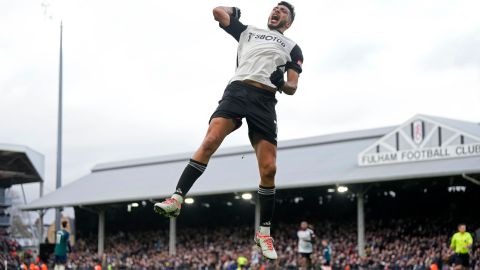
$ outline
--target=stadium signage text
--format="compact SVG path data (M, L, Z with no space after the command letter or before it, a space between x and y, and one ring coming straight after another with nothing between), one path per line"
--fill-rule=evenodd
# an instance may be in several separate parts
M395 152L390 152L366 154L359 156L358 162L360 166L378 165L385 164L408 162L424 161L433 160L455 158L461 158L475 156L480 156L480 142L475 144L471 144L457 145L442 147L427 148L419 149L403 150Z

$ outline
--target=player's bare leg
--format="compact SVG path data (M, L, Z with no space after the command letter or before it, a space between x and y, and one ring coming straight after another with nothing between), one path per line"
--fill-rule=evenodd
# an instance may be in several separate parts
M197 150L192 157L192 159L206 164L221 144L227 135L231 133L236 127L234 121L230 119L219 117L212 119L204 139L201 145Z
M234 120L218 117L212 119L204 139L202 143L190 160L183 172L178 182L175 193L169 198L162 202L156 203L154 206L154 210L161 215L168 217L175 217L179 215L181 207L184 197L193 185L195 181L199 178L206 168L208 161L218 148L228 134L235 130L236 126Z
M260 226L259 230L255 235L254 240L261 249L264 257L274 260L277 259L277 254L273 246L273 239L270 235L270 230L271 222L274 210L275 200L275 185L276 163L276 154L277 146L268 141L260 138L257 134L252 135L252 144L255 150L257 158L260 176L260 185L258 191L258 203L260 203Z

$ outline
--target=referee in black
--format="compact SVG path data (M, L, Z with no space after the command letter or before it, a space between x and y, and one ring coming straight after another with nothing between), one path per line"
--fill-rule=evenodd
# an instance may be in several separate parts
M277 259L270 231L275 202L275 186L277 139L277 120L275 108L277 101L275 97L276 92L282 92L288 95L292 95L296 92L299 76L302 71L303 56L300 48L295 42L284 35L285 31L291 27L295 17L294 7L290 3L282 1L272 9L267 22L268 30L249 25L245 25L239 21L241 13L239 8L219 6L213 9L214 19L219 22L219 26L238 42L236 65L236 71L227 86L217 108L210 118L208 131L203 141L188 163L179 180L175 191L171 198L155 204L154 208L156 212L168 217L175 217L179 215L184 198L194 183L205 170L210 158L218 148L226 136L242 125L242 119L246 119L249 131L249 138L257 156L260 178L260 184L258 190L258 195L260 206L260 228L254 237L255 242L261 247L263 256L269 259ZM226 172L225 184L228 184L228 172ZM286 81L283 74L286 73Z

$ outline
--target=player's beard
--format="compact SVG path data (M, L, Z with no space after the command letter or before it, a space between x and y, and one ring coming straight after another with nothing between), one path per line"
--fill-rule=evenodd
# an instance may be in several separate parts
M275 25L268 24L268 28L271 30L275 30L280 31L280 29L284 27L287 23L287 21L285 20L283 20L279 22L278 23L275 27Z

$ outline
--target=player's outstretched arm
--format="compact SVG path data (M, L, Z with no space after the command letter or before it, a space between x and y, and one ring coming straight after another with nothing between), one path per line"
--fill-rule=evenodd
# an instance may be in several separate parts
M214 19L220 23L222 27L228 27L230 23L230 16L236 17L238 20L240 17L240 9L235 7L231 7L219 6L213 9L213 13Z

